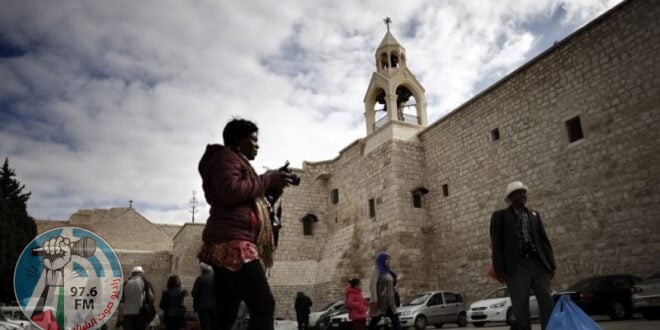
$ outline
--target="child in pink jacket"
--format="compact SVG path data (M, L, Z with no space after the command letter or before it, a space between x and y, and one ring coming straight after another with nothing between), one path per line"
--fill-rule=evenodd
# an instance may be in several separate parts
M352 322L354 330L364 330L366 327L366 321L368 313L369 303L363 298L362 291L360 288L360 280L356 278L348 281L350 285L346 287L346 292L345 305L349 312L349 318Z

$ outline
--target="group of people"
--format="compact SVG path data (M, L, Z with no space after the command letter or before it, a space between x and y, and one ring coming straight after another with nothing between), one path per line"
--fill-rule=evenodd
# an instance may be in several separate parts
M143 330L149 328L158 328L161 318L156 312L154 304L155 300L153 288L151 284L144 275L144 269L140 266L136 266L131 270L131 275L125 282L121 301L119 317L117 326L127 330ZM188 293L182 286L179 276L173 275L168 278L166 288L163 292L158 306L161 311L162 320L166 330L177 330L186 328L186 311L184 300ZM201 330L211 330L215 311L215 298L213 288L213 280L212 267L201 262L200 267L201 273L194 282L192 293L194 310L197 314ZM149 309L153 309L150 314Z
M369 287L370 295L370 301L367 301L362 294L360 279L356 278L349 280L349 284L345 290L345 305L349 312L349 319L352 323L353 329L359 330L370 329L376 329L382 317L388 317L391 321L392 328L395 330L401 329L400 323L397 313L397 308L400 304L399 295L396 289L397 283L397 275L390 267L391 256L386 252L381 252L377 257L375 261L375 266L371 274ZM366 319L371 316L367 327Z
M202 245L197 255L201 261L212 266L214 290L216 300L213 329L229 330L235 322L241 301L245 302L250 314L248 329L273 330L275 302L266 277L267 269L272 266L275 244L269 206L278 200L284 189L293 183L292 173L271 169L259 176L251 165L259 150L257 124L243 119L233 119L226 124L222 133L224 144L208 144L198 166L206 201L210 206L210 214L202 235ZM528 298L531 291L538 297L543 329L547 323L552 307L549 285L555 271L553 252L538 213L525 207L527 187L516 180L508 186L505 194L509 207L494 213L491 220L491 240L493 268L497 279L509 287L515 318L520 329L530 329ZM367 328L374 329L382 316L390 318L395 329L401 328L396 313L396 274L390 268L390 255L382 252L377 256L370 284L371 300L368 305L360 294L360 281L354 278L346 290L346 302L357 330L365 328L366 312L372 317Z
M526 207L528 187L519 181L515 181L506 186L505 199L509 206L492 214L491 219L490 231L492 254L492 266L495 280L507 284L515 318L510 327L515 330L531 330L529 303L530 292L534 294L538 302L542 329L546 329L553 307L553 303L550 293L550 283L554 275L556 268L552 246L547 236L539 213ZM354 329L359 330L365 329L366 320L370 315L368 329L375 329L382 316L390 318L393 329L400 329L400 323L396 311L398 294L396 290L397 275L389 267L390 255L384 252L378 255L370 282L371 301L367 302L362 294L359 279L351 279L346 289L345 302Z

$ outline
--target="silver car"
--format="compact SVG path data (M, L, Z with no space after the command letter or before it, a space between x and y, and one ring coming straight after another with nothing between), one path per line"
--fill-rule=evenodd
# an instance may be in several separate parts
M647 278L647 279L634 285L632 289L632 301L635 311L641 312L646 319L651 320L655 320L660 319L660 273L655 273Z
M467 326L466 311L462 294L445 291L433 291L418 294L404 302L397 310L401 323L402 328L414 327L416 329L425 329L427 325L431 324L438 328L442 327L444 323L456 323L461 327Z

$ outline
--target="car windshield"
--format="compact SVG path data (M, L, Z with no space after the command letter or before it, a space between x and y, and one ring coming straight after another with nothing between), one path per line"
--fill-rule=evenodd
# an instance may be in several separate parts
M498 289L492 292L487 296L483 299L485 299L505 298L509 296L507 288L500 288L502 289Z
M648 280L659 279L660 279L660 273L656 273L654 274L653 274L647 278Z
M568 289L570 291L574 291L582 289L584 289L590 286L590 281L591 283L592 279L583 279L570 286Z
M423 294L419 294L409 299L403 303L403 306L411 306L420 305L424 303L428 298L430 295L430 293L425 293Z
M317 311L325 311L329 309L332 305L336 303L337 302L333 302L329 303Z

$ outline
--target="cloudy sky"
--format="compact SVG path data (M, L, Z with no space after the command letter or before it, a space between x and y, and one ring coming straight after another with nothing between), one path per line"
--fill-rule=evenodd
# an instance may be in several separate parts
M198 219L207 217L208 209L201 195L201 183L195 167L207 143L221 142L221 129L234 116L255 120L260 127L260 153L253 165L260 172L290 160L294 167L302 167L302 161L332 160L344 146L366 135L362 101L375 64L374 51L386 32L383 17L392 17L391 31L407 50L408 66L427 90L429 122L433 122L608 9L621 0L455 0L269 1L189 0L24 1L0 0L0 158L8 157L20 180L32 194L27 210L34 218L64 220L80 208L126 207L131 199L135 208L153 222L182 224L192 218L187 205L195 189L200 199Z

